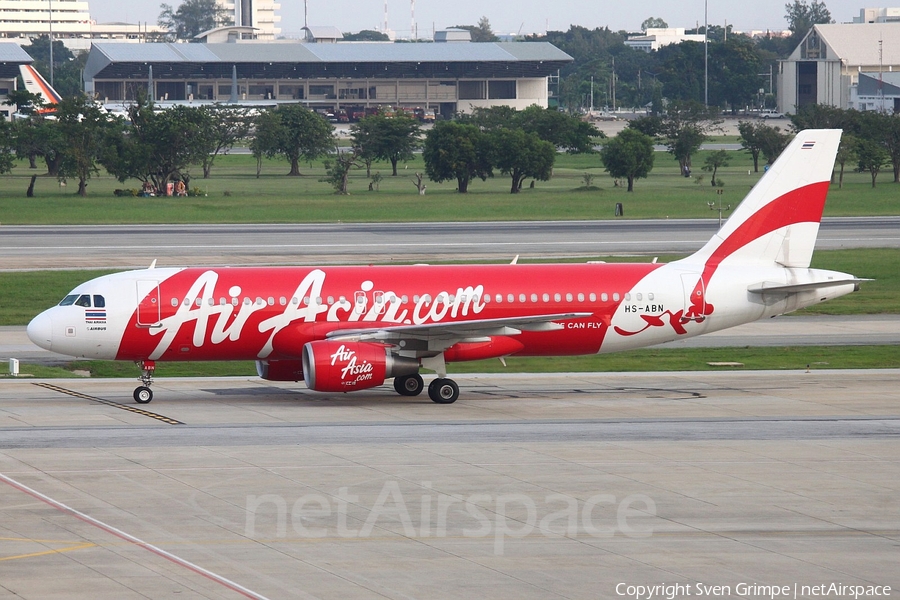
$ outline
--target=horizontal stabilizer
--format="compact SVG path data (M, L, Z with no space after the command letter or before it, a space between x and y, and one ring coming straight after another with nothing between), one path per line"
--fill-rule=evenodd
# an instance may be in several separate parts
M872 281L868 279L850 278L852 279L830 280L797 284L781 284L773 282L764 282L748 287L748 292L756 294L788 294L825 288L836 287L847 285L857 285L865 281Z

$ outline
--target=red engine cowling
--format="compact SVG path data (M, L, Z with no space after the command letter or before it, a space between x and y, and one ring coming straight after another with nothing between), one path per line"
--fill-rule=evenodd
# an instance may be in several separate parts
M257 372L260 378L271 381L299 381L303 379L303 373L302 362L298 360L281 360L261 361L257 360L256 363Z
M418 372L419 364L415 359L393 355L386 346L374 343L320 340L304 344L302 356L303 375L308 388L318 391L337 392L346 392L380 386L388 378L400 375L408 375Z

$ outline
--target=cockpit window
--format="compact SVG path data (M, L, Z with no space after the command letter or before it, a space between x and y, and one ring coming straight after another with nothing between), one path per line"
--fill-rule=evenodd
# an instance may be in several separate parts
M59 306L68 306L73 305L78 297L77 293L76 294L68 295L59 303Z
M91 300L90 295L84 295L78 296L78 298L75 302L75 306L87 307L91 307Z
M104 308L105 306L105 298L101 295L94 295L93 298L93 304L94 308Z

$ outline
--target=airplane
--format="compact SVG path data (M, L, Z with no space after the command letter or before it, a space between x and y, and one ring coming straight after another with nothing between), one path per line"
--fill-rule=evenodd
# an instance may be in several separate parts
M40 97L42 101L42 106L34 111L39 114L51 115L56 112L56 106L61 100L61 96L43 77L35 68L30 65L24 64L20 66L20 74L27 91Z
M152 401L151 385L157 362L201 360L255 360L259 377L274 381L304 381L309 389L326 392L346 392L378 387L391 378L396 392L407 397L421 394L425 385L419 369L433 370L438 376L428 386L429 399L442 405L455 402L460 387L447 376L447 363L513 356L561 356L605 353L639 348L703 334L787 313L856 291L863 280L846 273L809 268L841 134L841 130L807 130L799 133L733 212L719 231L698 251L684 259L666 263L452 265L189 268L151 268L102 276L77 286L57 305L36 316L26 328L31 341L45 349L82 358L135 361L141 369L140 384L132 395L138 404Z

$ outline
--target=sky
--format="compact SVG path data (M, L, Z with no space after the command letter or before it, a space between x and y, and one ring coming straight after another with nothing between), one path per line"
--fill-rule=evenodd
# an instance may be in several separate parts
M433 30L458 25L475 25L483 15L488 18L495 33L542 33L548 30L567 30L572 23L589 28L608 27L614 30L638 30L645 19L652 16L662 18L671 27L691 28L704 21L704 0L634 0L630 1L564 0L415 0L415 18L419 38L430 38ZM385 0L308 0L309 25L335 26L344 32L356 32L363 29L383 29ZM772 29L779 30L787 28L784 18L786 0L707 0L710 24L724 25L726 21L739 31ZM159 2L152 0L88 0L92 18L100 23L117 21L156 23L160 11ZM388 26L400 37L409 37L412 22L410 0L386 0L388 4ZM280 10L282 35L296 37L303 26L303 0L280 0ZM838 23L852 21L862 7L896 5L898 1L860 4L860 0L824 0L833 18ZM177 8L180 0L169 0Z

